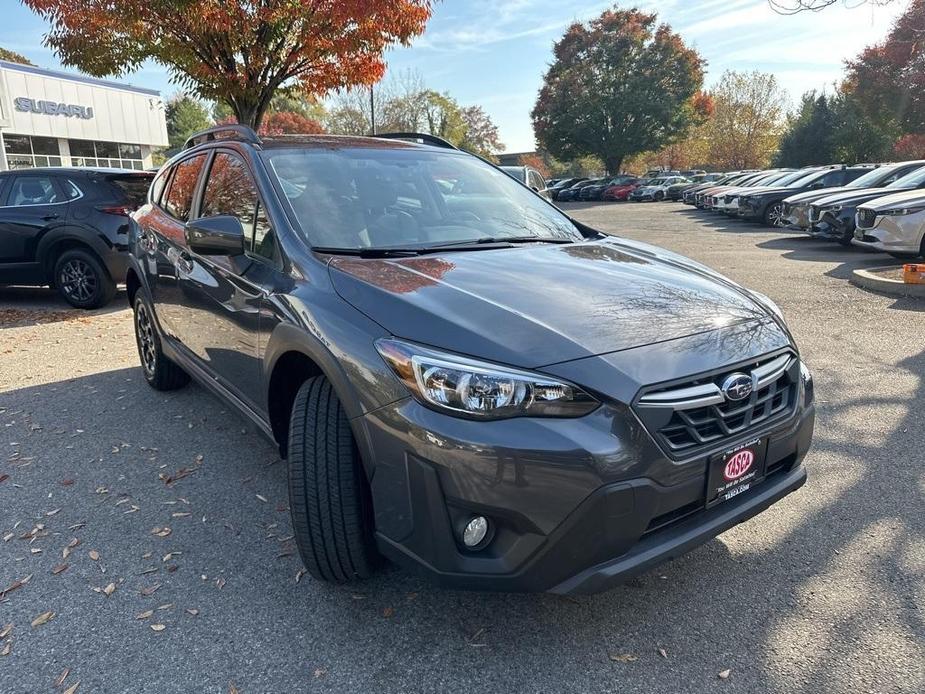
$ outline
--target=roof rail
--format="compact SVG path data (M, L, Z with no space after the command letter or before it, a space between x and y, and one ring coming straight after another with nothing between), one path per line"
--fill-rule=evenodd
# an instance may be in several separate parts
M458 148L446 140L437 136L425 133L397 132L392 133L379 133L373 136L377 138L405 140L418 143L431 145L449 149L458 150Z
M196 146L205 142L217 140L236 140L248 142L257 145L261 145L261 140L255 131L248 126L237 124L231 124L217 126L194 134L187 139L183 147L184 150Z

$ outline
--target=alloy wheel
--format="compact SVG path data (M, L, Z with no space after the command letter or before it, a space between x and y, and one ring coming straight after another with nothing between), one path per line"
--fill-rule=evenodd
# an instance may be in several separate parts
M99 279L94 269L84 260L77 258L72 258L61 268L58 279L61 289L68 298L79 303L88 302L96 294L99 283Z
M140 302L136 305L135 319L136 335L138 343L139 352L145 372L149 375L153 375L155 371L157 358L156 349L156 345L151 321L144 303Z
M767 217L769 224L773 227L781 227L785 226L785 222L782 203L775 203L769 209L767 213Z

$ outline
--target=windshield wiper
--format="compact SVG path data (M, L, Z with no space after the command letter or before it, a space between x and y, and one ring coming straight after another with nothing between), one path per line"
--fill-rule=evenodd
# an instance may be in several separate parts
M335 255L350 255L365 258L409 257L419 255L424 252L427 252L428 248L418 247L383 247L379 248L371 247L358 248L344 247L333 247L313 246L312 250L316 252Z
M511 247L515 244L537 242L542 243L565 244L576 243L572 240L552 237L522 236L500 237L491 237L487 236L471 240L461 240L424 246L410 247L365 247L361 248L313 246L312 250L316 252L337 255L348 255L363 258L376 258L407 257L453 250L486 250Z

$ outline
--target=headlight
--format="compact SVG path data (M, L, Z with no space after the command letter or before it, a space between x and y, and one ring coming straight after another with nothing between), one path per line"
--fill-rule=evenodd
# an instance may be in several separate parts
M419 402L429 407L449 414L485 419L500 419L524 416L537 417L576 417L584 415L598 407L598 401L576 386L541 374L521 371L423 347L394 339L381 339L376 341L377 350Z
M812 383L813 379L812 373L811 371L805 362L801 360L800 365L801 378L804 384L808 384Z
M878 215L889 216L899 216L913 214L925 211L925 206L916 206L914 207L900 208L881 210L877 212Z

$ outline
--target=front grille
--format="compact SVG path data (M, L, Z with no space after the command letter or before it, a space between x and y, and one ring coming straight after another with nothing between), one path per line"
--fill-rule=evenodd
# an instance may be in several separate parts
M869 228L873 227L876 219L876 213L874 210L866 208L859 208L857 212L857 226L865 228Z
M665 452L673 458L685 458L713 448L721 448L725 442L743 438L763 427L788 418L796 409L799 380L799 359L789 351L727 369L702 375L689 380L644 388L634 402L634 411ZM729 400L722 390L723 383L735 373L751 377L752 393L742 401Z
M823 212L822 211L822 207L818 205L810 205L809 212L809 221L812 223L817 223L821 220Z

